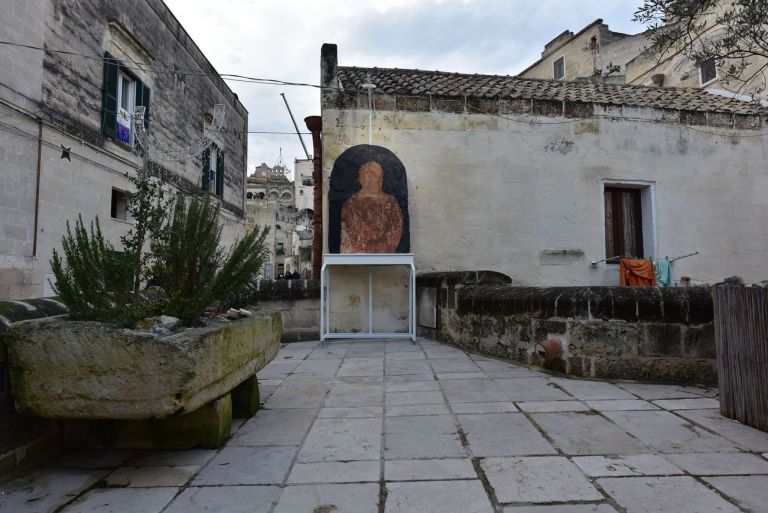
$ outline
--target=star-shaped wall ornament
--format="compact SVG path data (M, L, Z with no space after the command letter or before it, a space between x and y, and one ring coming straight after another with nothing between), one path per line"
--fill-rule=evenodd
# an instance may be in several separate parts
M62 151L60 159L66 159L71 162L71 157L70 153L71 151L71 147L64 147L62 143L61 146L61 151Z

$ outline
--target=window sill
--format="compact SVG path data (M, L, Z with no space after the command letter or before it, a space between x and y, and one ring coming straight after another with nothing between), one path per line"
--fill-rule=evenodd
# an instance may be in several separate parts
M126 219L125 220L123 219L118 218L110 217L111 220L117 222L126 224L132 226L134 225L134 222Z

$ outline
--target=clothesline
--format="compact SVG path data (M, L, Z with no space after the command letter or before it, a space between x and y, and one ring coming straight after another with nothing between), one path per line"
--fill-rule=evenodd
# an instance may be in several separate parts
M597 261L593 261L590 265L595 266L600 263L618 259L626 258L631 259L639 259L641 258L631 256L621 255L615 255L617 256L608 257L604 259ZM669 260L671 264L672 263L678 260L694 256L700 254L697 250L696 252L676 257L671 259L667 255L665 258Z

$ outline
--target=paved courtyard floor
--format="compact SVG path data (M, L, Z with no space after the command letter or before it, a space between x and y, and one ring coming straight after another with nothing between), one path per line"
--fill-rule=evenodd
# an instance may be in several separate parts
M415 343L400 341L333 341L321 346L318 342L289 344L260 375L264 407L252 420L234 422L232 439L221 450L155 451L96 451L65 454L59 461L0 486L0 511L12 513L59 511L68 512L192 513L205 512L262 513L574 513L659 512L690 513L768 512L768 435L719 416L716 391L703 388L562 379L422 339Z

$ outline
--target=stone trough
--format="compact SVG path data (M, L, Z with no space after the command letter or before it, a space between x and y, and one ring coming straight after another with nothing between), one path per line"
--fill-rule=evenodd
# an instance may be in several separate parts
M218 447L228 439L232 417L245 418L252 416L259 407L257 372L271 361L278 353L282 328L280 313L249 317L230 322L216 321L205 327L186 329L166 336L128 329L119 329L102 323L68 320L61 316L13 323L6 332L12 388L18 412L26 415L62 419L65 438L70 446L154 448Z

